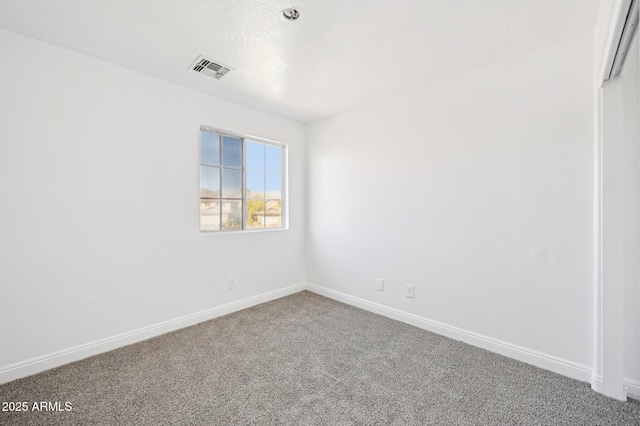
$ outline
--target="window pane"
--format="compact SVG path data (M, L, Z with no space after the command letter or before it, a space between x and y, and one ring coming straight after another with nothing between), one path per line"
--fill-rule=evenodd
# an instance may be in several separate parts
M241 139L227 136L223 136L222 141L222 165L228 167L242 168L242 143Z
M246 146L246 167L249 169L260 170L264 170L265 166L265 145L261 143L247 141Z
M205 131L202 130L200 140L200 161L202 164L215 165L220 165L220 151L219 136L218 134Z
M264 227L264 200L247 200L247 227L251 229L260 228Z
M266 198L276 199L281 200L282 198L282 175L278 173L272 173L266 172Z
M222 198L242 198L242 170L228 169L222 169Z
M265 184L265 179L264 172L260 171L247 171L247 198L264 198Z
M242 201L223 200L222 205L222 229L229 230L238 229L242 228Z
M282 166L282 148L280 147L269 145L265 145L266 151L266 170L268 171L281 172Z
M200 166L200 197L205 197L216 198L220 196L220 169L217 167Z
M201 130L200 135L200 228L202 232L229 230L258 229L282 227L283 214L285 163L283 156L286 151L286 145L273 144L247 140L242 136L225 135L221 133Z
M265 227L281 227L282 223L281 202L277 200L269 200L265 202L265 206L264 221Z
M215 231L220 229L220 202L204 199L200 199L200 231Z

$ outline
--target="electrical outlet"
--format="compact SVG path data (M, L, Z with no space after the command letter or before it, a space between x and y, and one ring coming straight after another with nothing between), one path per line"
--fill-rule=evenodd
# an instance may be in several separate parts
M410 298L414 298L415 296L415 286L410 284L406 284L405 293L406 297Z
M377 285L377 290L380 291L384 291L384 280L380 278L379 277L376 281Z
M230 289L234 289L236 286L235 279L236 281L235 277L231 276L232 277L228 277L227 282L229 290Z

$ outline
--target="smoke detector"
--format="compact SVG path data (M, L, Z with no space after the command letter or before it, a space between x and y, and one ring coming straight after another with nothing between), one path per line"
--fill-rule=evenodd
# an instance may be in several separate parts
M293 8L288 8L281 11L282 16L286 19L289 20L293 21L297 20L300 16L300 14L297 9Z
M197 59L190 68L192 70L200 73L214 78L219 79L225 75L230 71L234 69L233 68L214 61L201 55Z

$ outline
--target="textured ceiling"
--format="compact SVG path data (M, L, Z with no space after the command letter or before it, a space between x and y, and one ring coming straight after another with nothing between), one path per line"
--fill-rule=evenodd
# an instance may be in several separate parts
M0 27L170 81L302 122L308 122L403 91L484 66L502 59L588 32L594 29L599 0L298 0L49 0L0 0ZM236 69L220 80L211 79L187 69L201 53ZM295 5L302 17L295 22L285 21L278 11Z

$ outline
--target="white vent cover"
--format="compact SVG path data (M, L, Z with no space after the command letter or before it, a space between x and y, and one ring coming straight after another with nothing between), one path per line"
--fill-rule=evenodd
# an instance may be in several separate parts
M214 61L203 56L199 56L190 69L200 73L214 78L219 79L229 72L229 71L234 69L233 68L214 62Z

